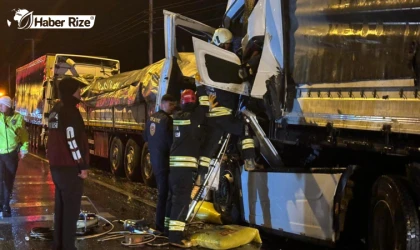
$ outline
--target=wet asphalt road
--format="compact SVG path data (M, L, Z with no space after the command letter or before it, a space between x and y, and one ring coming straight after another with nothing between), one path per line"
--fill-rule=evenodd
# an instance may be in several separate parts
M4 250L21 249L51 249L51 241L25 240L25 238L33 227L51 227L54 208L54 187L49 170L49 166L42 156L30 155L20 162L15 183L11 205L12 209L12 218L0 218L0 249ZM139 219L144 218L149 225L154 225L154 216L157 193L155 189L146 187L140 183L132 183L123 178L117 178L107 171L106 161L96 161L96 168L91 168L89 180L85 181L84 195L90 198L99 211L100 215L111 221L118 219ZM284 250L301 249L321 250L326 248L293 241L273 236L263 236L263 246L252 244L237 248L242 250L271 249L280 249ZM77 242L78 249L128 249L121 245L119 240L99 242L95 239L82 240ZM94 212L94 208L85 198L82 203L83 210ZM124 230L120 224L114 223L115 227L114 231ZM141 249L156 249L156 247L144 246ZM180 249L164 246L157 249ZM97 232L103 232L102 228Z

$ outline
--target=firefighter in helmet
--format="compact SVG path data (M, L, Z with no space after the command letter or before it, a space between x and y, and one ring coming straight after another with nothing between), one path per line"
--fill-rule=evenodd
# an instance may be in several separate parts
M173 114L173 142L170 153L169 193L166 212L165 225L165 230L168 230L169 242L173 245L181 247L191 247L191 242L185 239L183 234L185 227L185 223L188 210L191 199L190 196L193 186L193 177L197 171L202 132L201 127L209 110L209 98L206 93L204 86L197 83L197 95L193 90L189 89L184 90L181 95L181 110Z
M217 46L226 50L232 51L232 46L233 36L231 32L228 29L224 28L220 28L216 30L213 36L211 43Z
M204 143L201 145L198 174L192 196L194 197L197 192L199 187L203 184L205 174L207 173L213 156L215 155L220 148L220 142L226 132L239 137L241 141L241 149L242 159L245 161L245 170L253 170L256 168L255 157L255 150L254 141L248 133L248 130L244 121L235 117L235 113L238 107L238 94L219 89L206 86L206 91L208 95L217 98L217 107L210 109L206 116L206 122L203 126L205 137ZM228 29L222 28L218 28L214 34L211 43L221 48L231 51L233 35ZM201 80L198 74L196 76L196 81L200 82Z

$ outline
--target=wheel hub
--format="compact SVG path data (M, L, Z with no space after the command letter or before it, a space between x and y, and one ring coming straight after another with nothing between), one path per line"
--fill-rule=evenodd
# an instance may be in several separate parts
M144 167L143 166L145 177L146 175L147 179L151 178L152 174L152 170L150 157L150 153L147 153L146 158L146 163Z
M218 205L219 204L222 211L225 211L227 208L230 197L230 184L227 178L223 176L220 181L219 186L217 198Z
M112 156L112 165L113 169L116 169L117 167L117 163L118 159L116 158L118 158L119 150L117 146L114 146Z
M126 157L127 157L127 169L130 175L131 173L132 175L133 169L133 165L134 153L134 149L135 148L131 147L130 146L129 151Z

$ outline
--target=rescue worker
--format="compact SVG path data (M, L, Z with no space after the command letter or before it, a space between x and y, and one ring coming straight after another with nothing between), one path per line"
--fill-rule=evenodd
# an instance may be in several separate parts
M183 233L185 229L185 225L186 217L191 199L190 197L193 186L193 176L197 170L202 131L200 126L204 122L205 116L209 109L209 97L206 95L204 86L198 84L197 89L197 96L192 89L185 89L181 95L181 111L174 113L173 120L174 131L173 136L174 140L171 148L170 157L169 192L167 205L166 216L170 218L169 223L169 242L173 245L180 247L191 247L191 242L185 239ZM198 98L199 104L197 102Z
M89 158L89 152L88 139L86 134L83 120L77 106L80 101L80 82L72 78L68 77L60 81L58 85L60 100L53 107L49 116L48 125L49 129L48 150L48 156L52 178L55 185L55 194L54 237L53 249L69 249L73 250L76 249L75 245L76 227L80 212L81 203L81 199L83 192L83 183L88 174Z
M233 35L228 29L224 28L218 28L213 35L211 43L219 47L229 51L232 51L233 48L232 47Z
M13 189L17 168L18 168L19 154L22 160L28 152L29 141L24 119L22 115L16 112L12 108L12 102L11 98L7 96L0 97L0 189L0 197L2 197L0 207L3 212L3 217L10 217L11 215L10 200Z
M158 200L156 212L156 229L160 232L164 232L164 223L166 207L166 203L168 195L169 156L173 138L173 133L172 126L173 120L171 116L176 106L176 100L172 95L166 94L161 98L160 110L152 115L151 116L146 125L143 138L148 144L153 172L157 183L158 195Z
M245 170L255 170L255 148L253 139L249 134L244 121L235 117L235 114L238 107L238 94L219 89L206 86L206 90L208 95L216 96L218 107L211 109L207 115L206 123L204 127L205 133L205 138L204 142L201 146L201 150L198 173L192 197L194 197L198 191L199 187L203 184L204 178L212 159L220 148L221 144L221 140L226 132L238 136L241 140L241 148L242 158L245 163ZM222 28L218 28L214 34L211 43L223 49L231 51L233 34L228 29ZM197 81L201 81L200 76L197 74Z

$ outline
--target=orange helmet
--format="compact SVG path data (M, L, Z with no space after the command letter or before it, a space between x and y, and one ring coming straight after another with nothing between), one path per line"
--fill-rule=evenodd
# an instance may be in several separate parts
M194 103L196 102L196 96L194 91L190 89L185 89L181 94L181 104Z

